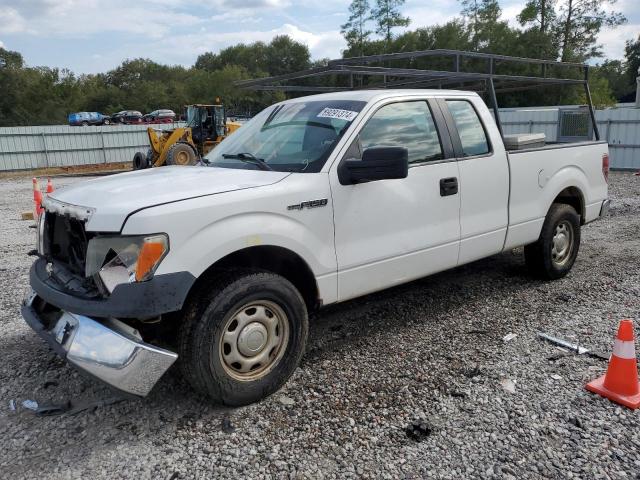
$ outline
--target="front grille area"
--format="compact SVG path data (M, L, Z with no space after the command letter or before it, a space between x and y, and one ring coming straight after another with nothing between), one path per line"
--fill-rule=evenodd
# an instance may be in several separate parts
M46 255L52 260L61 263L72 273L84 277L85 271L85 262L88 243L89 239L85 230L84 223L78 220L69 217L47 212L45 217L44 236L44 243Z

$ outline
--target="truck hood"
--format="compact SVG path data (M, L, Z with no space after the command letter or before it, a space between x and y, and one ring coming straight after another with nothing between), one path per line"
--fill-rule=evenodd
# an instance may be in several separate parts
M112 175L82 182L63 188L50 194L43 204L45 208L74 216L85 215L87 220L86 227L87 231L120 231L128 215L145 208L192 198L275 184L291 174L284 172L206 167L193 167L169 166Z

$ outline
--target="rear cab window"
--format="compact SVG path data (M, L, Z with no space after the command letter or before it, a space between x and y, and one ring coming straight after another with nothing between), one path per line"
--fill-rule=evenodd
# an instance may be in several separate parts
M462 157L469 157L489 154L491 151L490 145L483 125L473 105L467 100L446 100L446 104L456 127L461 144L462 152Z

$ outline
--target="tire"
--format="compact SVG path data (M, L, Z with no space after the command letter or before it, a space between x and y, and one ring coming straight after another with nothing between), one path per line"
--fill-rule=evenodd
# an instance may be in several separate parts
M103 125L110 125L111 122L110 119L104 119L103 121Z
M550 280L558 279L567 275L575 262L579 249L581 237L580 217L574 208L570 205L554 203L547 214L538 241L524 247L526 266L533 275L539 278Z
M133 170L139 170L148 168L148 162L146 156L141 152L136 152L133 159Z
M305 349L308 332L308 317L305 304L298 290L285 278L269 272L242 269L218 271L213 282L204 285L200 294L195 294L186 310L179 332L179 358L183 375L196 390L208 396L216 403L231 406L246 405L260 400L277 391L289 378L298 366ZM246 352L252 349L256 354ZM279 326L276 330L273 321Z
M166 164L169 165L190 166L196 164L198 160L196 153L190 145L186 143L176 143L169 148L166 157Z
M89 123L86 121L82 121L81 125L84 127L89 126Z
M145 160L146 158L146 168L150 168L153 166L154 162L153 150L150 148L149 148L146 153Z

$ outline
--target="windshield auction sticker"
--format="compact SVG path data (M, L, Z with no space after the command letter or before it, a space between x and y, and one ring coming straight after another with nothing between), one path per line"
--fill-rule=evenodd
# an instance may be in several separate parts
M326 107L316 117L323 118L330 118L351 121L357 117L358 112L340 109L330 108Z

